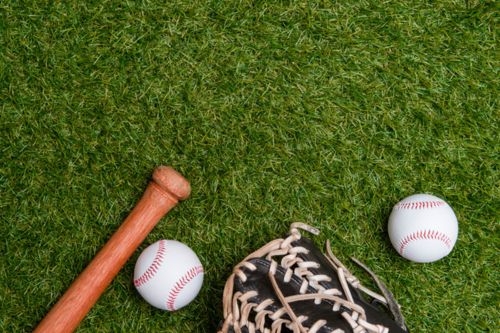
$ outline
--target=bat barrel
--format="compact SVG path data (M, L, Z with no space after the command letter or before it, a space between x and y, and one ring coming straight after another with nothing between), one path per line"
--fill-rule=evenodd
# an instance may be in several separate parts
M188 181L176 171L170 167L161 166L154 171L152 179L140 200L123 223L85 269L71 285L66 292L35 329L34 333L66 333L73 332L113 279L126 262L162 217L176 205L178 201L186 199L190 193L190 186Z

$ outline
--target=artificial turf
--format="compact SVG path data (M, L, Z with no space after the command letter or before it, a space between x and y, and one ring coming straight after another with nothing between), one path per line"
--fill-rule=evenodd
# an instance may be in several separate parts
M321 228L318 245L331 238L334 252L369 286L370 280L348 260L351 255L361 260L383 279L399 301L411 332L493 332L499 328L498 265L499 150L498 139L498 4L493 1L232 1L5 1L0 3L0 65L1 187L0 332L30 332L121 223L141 195L154 168L161 164L172 165L192 182L192 196L164 218L129 261L79 327L78 332L214 332L222 316L222 288L234 265L254 249L286 233L291 222L302 221ZM183 241L195 250L206 268L205 282L197 301L175 314L153 309L138 296L131 282L134 264L142 248L162 238ZM413 264L399 257L388 241L386 222L392 206L407 195L422 192L431 193L447 200L459 219L459 239L452 254L433 264Z

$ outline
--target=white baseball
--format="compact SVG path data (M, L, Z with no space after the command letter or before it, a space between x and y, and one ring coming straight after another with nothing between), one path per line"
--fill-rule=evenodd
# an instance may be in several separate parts
M405 258L412 261L422 263L432 262L440 259L448 255L454 247L458 234L458 221L451 207L443 200L435 196L428 194L416 194L405 198L394 206L390 215L388 225L389 236L392 244L399 254Z
M160 240L147 247L141 254L136 262L134 274L134 285L142 297L150 304L157 308L170 311L175 311L189 304L198 294L202 286L204 273L202 265L199 259L192 249L180 242L173 240Z

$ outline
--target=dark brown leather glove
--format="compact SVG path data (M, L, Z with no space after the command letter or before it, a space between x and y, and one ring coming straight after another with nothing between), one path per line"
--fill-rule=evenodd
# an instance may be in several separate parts
M318 230L302 223L292 223L289 235L284 239L275 239L250 255L237 265L226 283L223 296L224 320L218 333L337 333L347 332L408 333L398 305L389 291L368 268L356 260L375 280L383 295L374 292L364 287L332 253L328 241L326 256L308 239L301 236L300 228L318 235ZM372 302L367 301L364 296L368 296Z

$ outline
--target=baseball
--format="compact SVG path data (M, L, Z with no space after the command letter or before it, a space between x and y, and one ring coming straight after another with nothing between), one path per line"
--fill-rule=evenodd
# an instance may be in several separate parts
M202 286L204 271L199 259L192 249L180 242L173 240L160 240L147 247L141 254L136 263L134 273L134 284L139 293L148 303L157 308L170 311L175 311L189 304L198 294Z
M405 198L396 204L393 208L389 218L388 227L388 231L391 242L393 246L400 255L411 261L422 263L434 262L448 255L453 248L458 236L458 221L452 209L444 200L429 194L416 194Z

